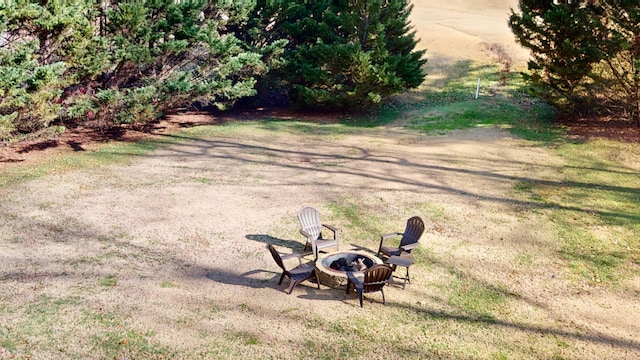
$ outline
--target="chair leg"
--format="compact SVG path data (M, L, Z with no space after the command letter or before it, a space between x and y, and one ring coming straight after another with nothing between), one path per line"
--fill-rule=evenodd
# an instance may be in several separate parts
M359 296L360 307L363 308L363 292L358 292Z
M404 291L405 288L407 283L410 283L409 268L409 266L407 266L406 269L405 277L401 279L403 280L403 282L402 287Z
M293 289L298 283L299 282L295 282L292 278L289 285L289 287L284 291L288 294L291 294Z
M285 277L285 273L282 273L282 274L279 281L278 285L281 285L283 281L283 280Z
M314 274L313 279L314 277L317 284L318 290L320 290L320 282L318 274L318 270L316 269L314 269Z
M383 304L386 305L386 303L384 291L382 288L381 291L383 300Z

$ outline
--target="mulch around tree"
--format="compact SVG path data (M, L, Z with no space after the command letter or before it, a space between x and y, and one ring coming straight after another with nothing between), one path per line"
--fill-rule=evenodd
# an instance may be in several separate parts
M603 139L614 140L627 143L640 143L640 128L626 120L614 119L604 119L600 117L583 118L569 117L561 117L557 119L567 130L568 136L586 141L596 139Z
M305 112L283 109L259 109L244 109L222 112L188 111L169 114L159 121L142 126L128 125L104 129L98 129L85 126L80 126L69 128L63 133L52 138L33 138L9 144L0 144L0 169L19 164L32 162L58 152L69 151L83 151L92 149L103 143L114 141L120 141L124 142L137 141L156 135L174 132L184 128L205 125L211 125L237 121L252 121L262 119L269 119L305 121L317 123L337 123L343 114L339 113Z

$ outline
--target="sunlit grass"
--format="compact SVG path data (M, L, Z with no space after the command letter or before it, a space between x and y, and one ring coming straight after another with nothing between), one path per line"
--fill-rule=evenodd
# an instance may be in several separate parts
M558 149L559 153L567 163L562 170L566 186L557 187L541 186L545 199L553 199L558 209L549 213L550 218L558 225L559 235L563 242L562 256L569 261L576 274L594 283L615 283L638 272L640 263L640 188L638 184L639 172L635 164L624 165L621 159L640 155L637 146L601 140L577 144L568 143Z
M636 146L612 141L599 140L579 143L566 142L557 144L557 153L565 163L558 171L562 175L560 182L519 182L514 185L514 190L536 206L531 211L541 210L555 225L561 250L559 256L566 261L574 276L576 281L601 286L616 285L621 281L637 274L640 269L640 189L638 185L639 169L632 159L640 154Z
M408 128L436 135L445 134L449 131L490 126L502 128L518 136L529 140L547 142L560 140L564 129L553 124L553 110L540 101L530 97L523 91L525 85L520 76L514 73L502 79L498 65L474 65L468 62L459 62L454 69L450 70L452 75L437 88L428 88L414 95L411 102L399 102L391 105L382 113L388 116L405 116Z
M450 282L447 289L450 293L449 298L449 304L465 314L490 322L494 321L500 308L506 303L505 291L487 284L483 284L469 276L451 269L454 280Z
M98 149L84 152L62 153L45 158L33 164L22 166L11 166L4 169L0 170L0 187L24 181L32 180L47 175L54 174L77 169L102 166L115 163L121 163L130 161L137 156L146 154L156 149L161 145L171 141L161 139L155 139L136 142L114 142L102 145Z

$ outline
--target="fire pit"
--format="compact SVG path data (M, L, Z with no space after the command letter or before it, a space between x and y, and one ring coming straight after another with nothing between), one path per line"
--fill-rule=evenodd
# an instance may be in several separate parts
M341 251L330 253L315 263L318 270L319 281L323 284L333 288L346 285L348 279L347 272L353 272L357 274L360 271L358 263L362 264L368 268L376 264L383 264L382 260L369 253L358 251Z

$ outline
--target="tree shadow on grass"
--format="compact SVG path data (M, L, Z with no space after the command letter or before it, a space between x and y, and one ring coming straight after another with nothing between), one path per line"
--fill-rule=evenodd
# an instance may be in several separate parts
M324 286L317 290L314 283L307 282L295 287L291 295L287 295L283 291L288 285L287 279L280 285L276 285L281 274L276 264L239 273L229 269L202 266L168 254L164 251L151 245L147 246L133 243L126 238L115 238L76 220L69 219L68 230L52 238L43 236L40 242L45 243L57 241L65 246L78 247L84 250L91 249L96 252L96 265L103 260L104 246L109 244L113 253L111 259L126 258L133 264L161 258L166 260L157 266L172 266L184 276L202 278L223 284L267 290L274 289L280 296L291 296L306 300L334 301L348 305L356 310L359 306L355 294L346 294L343 288L328 288ZM611 347L615 350L634 352L640 351L640 342L584 329L564 329L557 326L542 326L519 321L511 321L465 313L458 310L447 311L410 303L398 303L391 296L388 300L387 307L400 309L420 316L424 318L451 324L476 324L484 328L505 329L538 336L550 335L597 345L603 344ZM108 267L94 266L93 262L88 262L85 252L77 254L78 258L41 257L40 270L34 273L32 269L14 265L12 269L4 269L0 274L0 279L5 282L14 282L24 289L43 283L54 284L53 278L66 278L70 280L92 278L95 283L108 276L120 277L126 274L117 272ZM268 244L287 240L276 238L268 235L250 234L246 238ZM267 300L260 305L260 316L283 316L283 313L274 313L274 309ZM365 306L365 311L374 311L378 308L382 309L379 296L373 295ZM507 292L498 286L491 289L518 300L526 300L521 296ZM33 227L47 227L48 223L43 223L26 218L23 224ZM456 265L443 262L438 262L438 258L428 258L438 266L449 268ZM3 254L2 259L14 264L21 264L7 254ZM428 356L423 349L407 345L409 350ZM485 283L480 279L472 279L489 288L494 285ZM295 314L291 315L291 321L303 321ZM301 247L302 244L288 240L293 245ZM60 265L62 270L53 270ZM68 304L70 310L75 305ZM78 269L71 265L78 265Z
M548 327L536 326L500 320L493 318L488 319L484 318L452 313L433 309L421 308L407 304L393 303L387 305L418 313L429 318L456 322L460 323L481 324L485 327L501 327L529 333L558 336L573 339L590 343L596 343L607 344L615 348L622 348L636 351L640 351L640 343L634 341L621 339L603 334L587 334Z
M249 240L263 243L269 245L284 247L291 249L294 251L301 252L305 246L300 241L285 239L278 238L270 235L264 234L248 234L244 236Z

